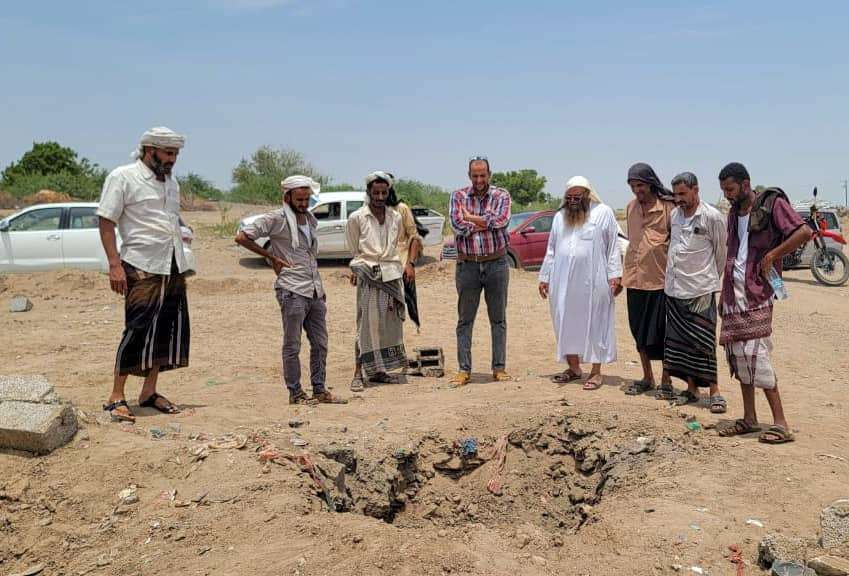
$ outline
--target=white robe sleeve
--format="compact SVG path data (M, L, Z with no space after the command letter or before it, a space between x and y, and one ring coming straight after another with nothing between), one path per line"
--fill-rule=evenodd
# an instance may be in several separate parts
M559 210L553 217L552 226L550 232L545 256L539 272L539 282L550 283L550 277L554 262L556 245L558 244L562 223L562 216Z
M604 232L603 233L607 250L607 274L608 280L615 278L621 278L623 273L622 264L622 258L618 235L619 227L616 221L615 215L610 207L605 206L605 213L603 219Z

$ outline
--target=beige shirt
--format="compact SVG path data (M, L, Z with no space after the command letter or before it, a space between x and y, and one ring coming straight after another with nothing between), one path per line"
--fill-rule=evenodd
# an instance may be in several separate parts
M410 248L412 243L415 239L420 239L411 208L402 202L397 205L395 209L401 216L401 230L398 240L398 248L399 256L404 266L408 261Z
M290 229L284 210L281 208L263 215L241 230L247 237L253 240L266 237L270 240L269 252L285 260L292 266L282 269L275 283L275 288L289 291L307 298L323 298L325 294L319 272L317 263L318 245L316 231L318 222L312 214L306 213L309 235L305 234L299 225L295 231ZM298 248L292 248L292 233L299 234Z
M665 293L673 298L684 299L695 298L721 290L720 280L725 264L727 248L727 229L725 217L715 208L701 201L692 218L686 218L680 208L675 208L671 214L671 238L669 247L665 286Z
M347 244L353 255L350 265L363 264L372 267L379 267L382 280L387 282L403 277L403 265L398 250L398 243L402 227L402 217L395 209L387 206L384 224L380 224L369 208L367 203L349 216L347 226Z
M97 215L116 223L121 239L120 255L122 260L143 271L155 274L168 275L171 271L172 257L176 261L178 272L188 271L188 264L184 254L179 222L180 192L178 183L168 176L163 183L157 180L154 173L139 159L134 163L116 168L105 179Z
M629 244L624 261L623 286L634 289L645 290L664 290L665 284L670 216L674 207L672 203L656 199L655 203L646 210L642 206L636 198L627 205L627 233Z

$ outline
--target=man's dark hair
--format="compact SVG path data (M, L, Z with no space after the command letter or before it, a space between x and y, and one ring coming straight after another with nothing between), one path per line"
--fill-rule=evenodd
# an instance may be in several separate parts
M691 172L682 172L674 177L671 182L671 185L674 187L682 184L690 188L692 188L698 185L698 180L695 174Z
M488 159L484 157L474 157L469 160L468 169L469 173L471 171L471 167L473 163L480 162L485 163L487 168L487 173L491 173L490 163Z
M719 177L720 182L731 177L736 182L741 185L744 180L750 180L750 176L747 170L743 164L736 162L728 163L720 172Z

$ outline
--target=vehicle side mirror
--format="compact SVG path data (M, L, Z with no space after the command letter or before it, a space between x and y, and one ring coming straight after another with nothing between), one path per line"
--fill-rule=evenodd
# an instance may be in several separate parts
M531 226L524 228L521 232L521 234L525 235L526 234L535 233L536 231L535 227Z
M11 224L7 221L3 221L5 222L0 222L0 232L4 232L9 230Z

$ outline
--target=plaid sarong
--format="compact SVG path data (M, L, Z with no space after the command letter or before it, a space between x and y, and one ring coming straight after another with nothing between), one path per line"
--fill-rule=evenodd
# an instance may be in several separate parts
M760 305L750 308L746 296L744 284L736 277L733 281L734 302L722 304L722 325L720 343L725 346L726 356L732 377L744 384L766 389L775 388L777 381L771 362L770 353L772 349L771 335L772 331L772 301L768 300Z
M380 279L380 272L364 265L352 266L353 272L357 274L357 329L356 354L366 378L379 373L406 366L407 362L403 338L403 323L405 319L405 301L402 280L398 279L386 283Z
M128 292L125 298L125 328L118 348L115 369L116 373L122 375L128 374L144 377L157 365L160 372L188 366L190 337L190 329L185 279L184 275L178 272L174 261L170 276L148 273L123 262L128 284Z

